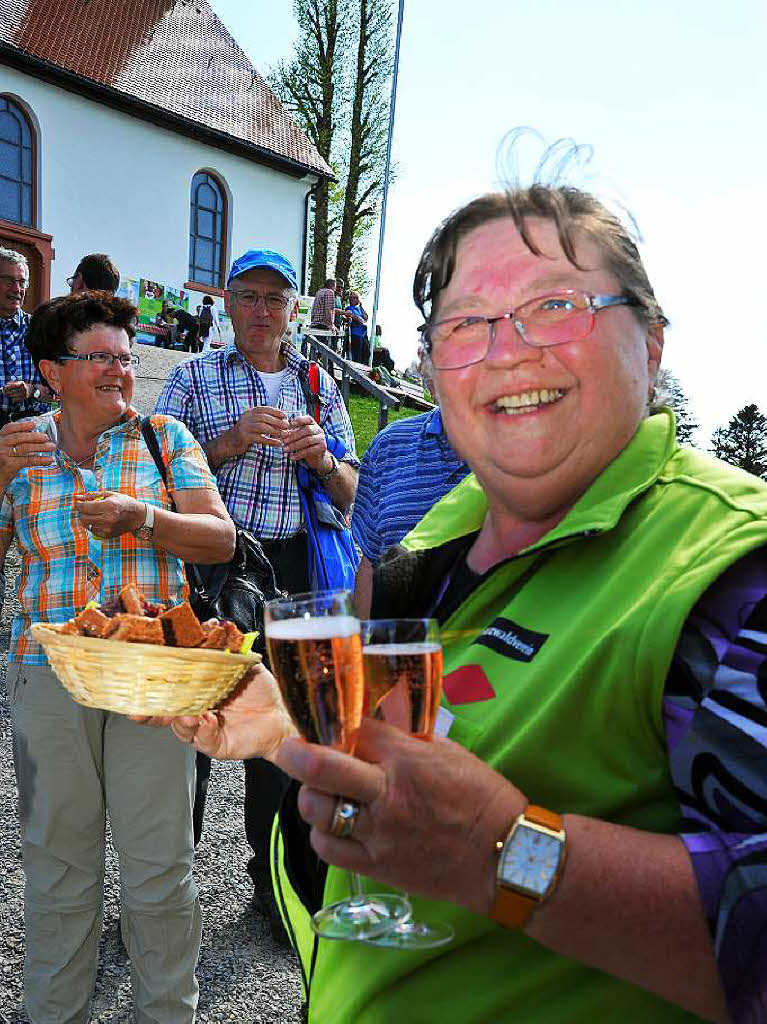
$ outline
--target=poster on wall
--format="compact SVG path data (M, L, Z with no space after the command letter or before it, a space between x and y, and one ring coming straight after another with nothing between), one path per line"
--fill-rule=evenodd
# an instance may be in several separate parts
M139 324L154 324L156 316L160 313L163 302L167 302L171 307L189 310L189 294L182 289L178 289L147 279L140 279L138 291Z
M134 306L138 306L139 288L140 283L138 279L126 278L121 278L119 286L115 294L119 297L126 299L131 302Z

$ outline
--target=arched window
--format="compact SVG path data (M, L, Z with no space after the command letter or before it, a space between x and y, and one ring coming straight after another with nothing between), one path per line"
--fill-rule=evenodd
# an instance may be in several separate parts
M37 194L39 185L37 168L39 137L35 119L23 102L8 93L0 93L0 246L16 250L27 258L30 272L30 281L26 296L25 308L31 310L50 297L51 269L54 254L52 236L39 230L37 200Z
M222 184L210 173L200 171L194 175L191 187L189 281L223 288L225 284L225 244L226 216L225 193Z
M0 219L28 227L33 227L33 146L34 138L31 126L23 110L6 96L0 96Z
M10 221L14 224L22 224L26 227L33 227L34 210L32 201L33 193L33 135L31 126L24 111L6 96L0 96L0 219Z

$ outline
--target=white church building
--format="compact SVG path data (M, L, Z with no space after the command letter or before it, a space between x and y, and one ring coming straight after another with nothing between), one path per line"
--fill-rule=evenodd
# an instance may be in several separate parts
M205 293L221 297L230 260L252 246L280 249L296 265L304 292L309 192L320 179L333 177L332 171L256 71L205 0L0 0L0 244L25 252L30 262L31 282L26 308L69 290L66 283L83 254L103 251L111 256L123 276L149 297L152 283L172 295L182 293L193 308Z

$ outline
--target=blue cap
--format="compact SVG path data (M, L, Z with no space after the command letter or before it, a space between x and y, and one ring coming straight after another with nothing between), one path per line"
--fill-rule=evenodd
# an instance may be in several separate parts
M287 258L276 251L265 249L254 249L246 252L233 262L227 280L227 286L238 276L254 268L263 267L273 270L283 277L291 288L298 291L297 279L295 269Z

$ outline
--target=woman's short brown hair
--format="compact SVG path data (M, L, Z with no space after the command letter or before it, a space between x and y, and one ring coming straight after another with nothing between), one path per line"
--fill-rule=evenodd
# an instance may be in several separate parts
M575 248L578 236L584 236L596 244L604 255L606 268L617 277L626 293L638 301L633 311L647 324L667 325L668 321L654 294L634 239L618 217L613 214L593 195L574 187L537 184L527 188L517 188L481 196L453 212L435 231L424 249L415 274L413 286L414 301L426 319L430 318L439 294L448 284L454 271L458 244L472 230L495 219L509 218L513 221L528 249L536 255L542 255L532 239L526 222L527 218L543 218L555 222L561 247L569 262L580 269L576 259Z
M68 343L74 335L99 325L112 326L124 330L131 341L135 335L138 310L128 300L116 297L109 291L82 291L65 296L58 297L39 306L32 315L25 342L39 371L39 360L56 361L59 357L66 354Z

